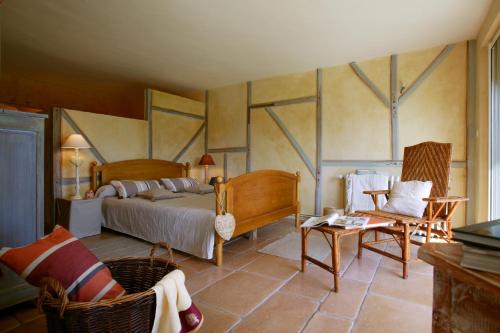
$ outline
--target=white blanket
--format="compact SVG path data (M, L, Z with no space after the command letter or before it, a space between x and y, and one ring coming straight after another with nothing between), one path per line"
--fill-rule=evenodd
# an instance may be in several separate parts
M363 191L372 190L384 190L388 189L389 183L389 178L387 175L379 174L367 174L359 175L350 173L346 176L346 212L351 213L360 210L374 210L375 208L371 196L363 193ZM386 202L385 196L381 195L379 197L379 206L382 207Z
M156 296L156 307L154 324L151 333L180 333L184 326L181 322L180 313L189 309L192 304L191 298L185 286L185 276L183 272L179 270L174 270L165 276L152 288L155 292ZM194 314L188 314L191 326L196 326L201 325L202 317L198 319ZM184 327L184 331L190 328Z

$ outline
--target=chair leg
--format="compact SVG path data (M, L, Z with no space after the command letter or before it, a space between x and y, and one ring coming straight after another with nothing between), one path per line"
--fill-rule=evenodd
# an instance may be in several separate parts
M406 279L408 278L408 272L410 256L410 237L409 226L408 224L404 224L404 235L402 241L402 258L404 262L403 263L403 278Z
M430 241L431 236L432 224L429 222L428 221L426 228L426 243L429 243Z
M362 247L364 231L360 231L358 234L358 252L357 256L359 260L362 256Z

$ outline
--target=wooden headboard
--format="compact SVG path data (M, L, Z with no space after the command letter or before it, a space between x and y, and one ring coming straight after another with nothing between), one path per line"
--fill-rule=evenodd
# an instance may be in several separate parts
M96 161L91 163L91 186L94 191L100 186L108 184L112 180L139 180L167 178L188 177L190 172L190 163L183 164L164 160L144 159L138 159L136 160L128 160L98 165Z

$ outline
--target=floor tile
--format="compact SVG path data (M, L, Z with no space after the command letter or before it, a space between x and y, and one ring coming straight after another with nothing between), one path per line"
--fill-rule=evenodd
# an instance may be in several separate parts
M320 311L327 312L340 316L350 318L355 318L366 295L369 284L365 282L344 278L340 280L340 286L339 291L330 293L324 302L321 306Z
M253 272L265 275L277 279L284 280L289 278L298 272L300 268L298 262L282 258L276 256L268 255L264 254L252 262L248 265L242 268L243 271Z
M370 282L373 278L377 269L380 260L363 257L363 258L359 259L355 258L342 277L345 278L353 279L366 282Z
M275 290L279 287L282 282L277 280L250 273L237 271L198 293L193 299L206 303L211 304L228 312L242 316L249 314L255 308Z
M391 269L383 267L380 267L371 287L370 292L402 299L413 302L425 305L432 306L433 284L433 276L414 272L410 272L409 276L406 280L401 277L401 271L398 269Z
M190 294L193 295L206 287L223 278L233 272L233 270L226 269L221 267L214 266L196 275L187 278L186 282L186 286Z
M223 263L222 267L233 269L239 269L247 265L262 255L254 250L250 250L242 253L232 253L228 252L224 253Z
M47 327L45 317L38 317L40 318L25 323L22 325L17 327L12 330L8 331L10 333L25 333L30 332L43 333L47 332Z
M214 309L212 306L201 303L197 304L197 305L201 312L203 313L204 319L201 329L197 332L201 333L206 332L206 333L221 332L226 332L237 323L240 319L238 316L224 312L220 310Z
M299 272L280 290L286 293L300 295L312 298L318 301L324 299L333 287L333 275L325 270L315 266L308 266L305 273Z
M277 293L268 300L253 313L235 328L234 332L277 332L298 332L304 327L308 320L317 309L318 303L310 301L298 296L286 294Z
M387 333L398 332L431 332L432 328L432 308L418 304L384 296L369 294L363 305L360 313L354 327L353 332Z
M202 272L209 269L209 268L216 267L215 264L207 260L202 259L194 257L187 259L179 263L180 268L185 274L188 278L189 278L194 275Z
M14 315L19 322L24 323L31 321L40 317L44 317L44 314L38 311L38 309L34 302L33 303L30 302L24 303L23 302L22 306L17 306L14 312Z
M309 322L306 327L303 333L322 333L326 332L345 333L349 333L352 323L350 320L338 318L333 317L320 312L317 312Z

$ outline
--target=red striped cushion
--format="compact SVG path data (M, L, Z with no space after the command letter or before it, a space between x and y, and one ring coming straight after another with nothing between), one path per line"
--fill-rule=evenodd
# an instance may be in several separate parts
M44 277L51 277L59 281L65 287L71 301L98 301L102 299L113 298L123 295L125 291L121 285L114 280L108 268L75 237L63 227L56 226L52 232L34 243L23 247L15 248L3 248L0 252L0 261L12 269L31 284L37 286Z

